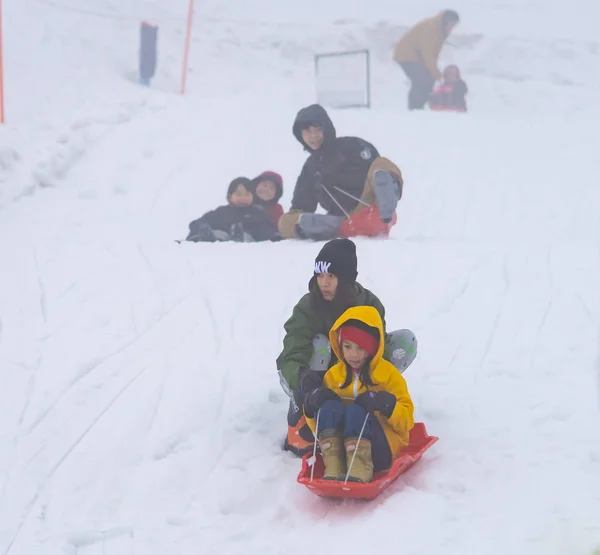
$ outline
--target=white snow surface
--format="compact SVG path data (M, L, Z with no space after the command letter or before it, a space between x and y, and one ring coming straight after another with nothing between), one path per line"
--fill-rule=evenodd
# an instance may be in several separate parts
M333 553L588 555L600 545L600 442L598 380L600 313L600 190L598 186L599 3L589 0L454 2L463 19L442 58L460 64L471 90L468 114L407 113L405 109L406 81L390 60L392 43L404 27L445 7L429 0L411 4L341 0L295 3L266 0L196 2L187 96L178 95L187 2L183 0L23 0L3 3L6 122L0 134L0 555L282 554ZM305 154L290 132L296 110L314 101L312 54L360 45L374 53L373 110L330 111L339 134L364 136L402 168L406 183L397 225L387 240L358 239L359 281L382 298L389 328L411 328L419 338L419 356L405 374L419 420L441 439L420 462L373 502L321 500L295 482L301 461L280 449L286 429L287 397L280 388L274 362L281 349L284 322L306 288L320 243L290 241L271 244L178 244L191 220L222 203L230 179L271 169L284 175L286 209ZM159 71L151 89L141 89L135 81L139 21L146 17L159 22Z

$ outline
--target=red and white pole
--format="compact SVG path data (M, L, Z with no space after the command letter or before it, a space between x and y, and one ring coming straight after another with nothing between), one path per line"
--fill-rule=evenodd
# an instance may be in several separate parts
M4 124L5 121L4 116L4 90L3 67L3 53L2 44L3 40L2 31L2 0L0 0L0 123Z
M188 64L189 52L191 36L192 25L192 21L194 6L194 0L189 0L189 5L187 21L187 25L186 38L184 52L183 69L181 87L181 94L184 95L186 90L186 84L188 68Z

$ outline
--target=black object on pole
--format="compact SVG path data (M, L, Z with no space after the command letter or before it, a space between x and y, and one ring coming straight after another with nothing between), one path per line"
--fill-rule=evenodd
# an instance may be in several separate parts
M142 20L141 26L140 37L139 75L140 83L145 86L150 86L150 82L154 75L156 70L157 60L157 43L158 27Z

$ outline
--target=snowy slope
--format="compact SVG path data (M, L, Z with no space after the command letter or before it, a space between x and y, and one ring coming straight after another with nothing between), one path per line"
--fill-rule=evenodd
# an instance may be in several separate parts
M244 5L208 1L201 7L206 33L194 45L189 97L175 97L185 2L40 2L9 3L5 14L8 127L2 130L3 173L0 236L0 553L141 554L284 553L370 551L377 545L405 554L588 554L600 544L600 466L597 357L600 322L600 233L594 105L574 101L597 96L597 83L581 69L577 87L558 86L549 78L552 63L542 53L529 64L535 87L500 79L503 64L492 55L479 82L505 88L505 97L480 100L481 109L464 116L403 112L404 81L376 84L381 103L371 112L332 112L339 133L363 135L403 168L407 186L390 240L358 240L359 280L384 300L390 328L411 327L420 339L419 357L406 374L418 417L441 439L420 464L372 504L322 501L295 483L300 461L281 450L287 405L274 368L286 318L306 287L320 243L177 245L191 219L223 201L225 185L233 176L274 169L285 175L287 207L294 179L305 157L289 130L297 108L311 101L310 51L345 41L337 9L324 10L317 21L307 21L308 12L265 0ZM469 12L463 35L482 33L482 41L524 40L529 57L555 35L575 45L595 39L576 11L599 9L584 1L537 12L516 2L499 11L482 2ZM164 62L154 91L139 90L130 80L138 19L149 14L165 23ZM354 11L353 37L383 20L402 27L434 8L426 3L406 14L388 13L383 2L370 2L368 13ZM296 55L273 47L273 41L305 41ZM576 47L570 72L590 62ZM236 45L229 36L241 28L248 29ZM475 45L463 59L480 56ZM382 60L381 71L396 71Z

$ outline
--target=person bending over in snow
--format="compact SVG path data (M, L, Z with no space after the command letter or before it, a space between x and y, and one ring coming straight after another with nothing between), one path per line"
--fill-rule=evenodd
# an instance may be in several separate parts
M283 214L283 207L278 203L283 193L283 180L280 174L270 171L265 171L251 181L251 189L254 194L256 204L264 205L274 225L277 226L279 219Z
M414 427L413 405L405 379L392 364L382 358L384 350L384 334L382 318L376 308L369 306L359 306L348 309L335 323L328 335L332 348L339 361L325 373L322 385L308 393L304 405L304 412L309 426L318 439L325 467L324 479L345 480L348 473L348 481L367 483L372 481L374 472L388 469L398 454L409 442L409 432Z
M443 83L437 87L430 97L429 101L429 105L432 110L440 110L466 112L467 109L465 96L466 97L468 90L466 83L462 80L459 69L456 65L449 65L444 69L443 76Z
M189 232L186 241L201 242L230 241L243 242L277 240L281 238L264 207L254 204L254 196L251 190L251 181L244 177L238 177L230 183L227 192L227 198L228 204L206 213L189 224Z
M400 169L388 159L380 156L376 148L370 143L358 137L337 137L336 130L325 109L316 103L299 111L293 125L293 134L309 154L295 185L290 211L279 219L278 228L283 238L326 240L334 237L345 220L359 212L367 205L377 204L382 222L391 222L402 193L403 181ZM328 214L314 214L319 204Z
M300 456L313 449L314 438L302 411L305 395L321 385L324 373L337 361L331 355L331 346L327 336L334 323L348 308L359 305L372 306L380 313L382 321L384 344L383 358L391 362L401 373L412 363L417 354L417 341L412 331L405 329L385 333L385 309L377 296L357 282L357 264L356 245L349 239L334 239L325 244L315 260L313 275L308 284L309 293L303 296L294 308L291 316L284 324L285 333L282 350L276 362L281 385L290 398L288 414L288 429L283 448Z

